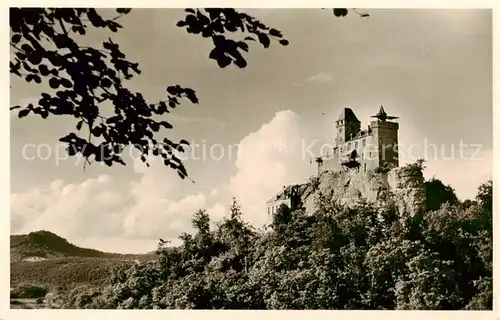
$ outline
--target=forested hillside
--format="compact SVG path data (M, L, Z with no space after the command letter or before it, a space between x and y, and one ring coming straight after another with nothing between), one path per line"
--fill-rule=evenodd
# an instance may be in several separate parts
M257 230L243 222L241 209L235 201L231 207L231 214L214 229L210 229L209 215L202 209L191 218L196 233L181 235L182 245L174 250L166 249L166 243L161 242L158 249L159 259L122 268L114 272L109 285L102 288L79 288L66 295L65 308L167 308L226 309L492 309L492 181L487 182L480 187L475 200L458 201L446 186L432 180L428 186L436 189L442 186L446 195L440 202L434 197L426 212L413 217L397 211L394 199L389 199L384 207L376 208L369 204L362 204L352 208L343 207L319 195L317 201L318 211L308 216L301 210L292 212L284 206L273 217L272 223L267 230Z

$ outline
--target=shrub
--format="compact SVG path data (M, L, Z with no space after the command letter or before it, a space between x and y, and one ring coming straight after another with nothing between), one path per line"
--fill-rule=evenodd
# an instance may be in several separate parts
M13 298L22 298L27 299L44 298L47 293L48 292L46 288L38 285L30 284L23 284L13 290L11 290L10 297Z

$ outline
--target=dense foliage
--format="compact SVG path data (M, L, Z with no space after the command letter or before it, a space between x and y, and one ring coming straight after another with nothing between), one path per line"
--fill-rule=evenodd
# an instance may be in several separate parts
M426 194L426 202L427 210L438 210L443 203L447 202L451 204L456 204L459 202L457 197L454 192L453 188L450 186L444 185L439 179L433 178L425 182Z
M65 291L76 286L84 284L90 284L96 286L102 286L108 283L110 274L114 268L122 266L130 267L135 262L121 259L103 258L77 257L62 258L50 259L36 262L24 261L20 261L12 262L10 270L11 277L11 287L16 288L24 283L34 283L41 284L52 291Z
M492 181L480 186L476 200L459 203L444 202L437 210L429 210L417 216L409 217L399 212L390 200L383 208L375 208L367 203L354 208L345 208L323 198L318 197L318 211L312 215L306 215L301 210L292 212L284 206L274 215L269 230L256 230L242 220L241 209L235 201L231 207L231 214L211 230L209 215L204 211L197 212L192 220L196 233L181 235L182 245L174 250L166 250L166 243L162 241L158 249L158 260L117 269L111 280L112 284L101 289L82 290L69 294L65 307L74 308L126 308L267 309L492 309Z
M11 290L10 294L10 298L12 299L16 298L29 299L42 298L46 295L48 291L45 287L37 285L25 283L18 285L15 289Z

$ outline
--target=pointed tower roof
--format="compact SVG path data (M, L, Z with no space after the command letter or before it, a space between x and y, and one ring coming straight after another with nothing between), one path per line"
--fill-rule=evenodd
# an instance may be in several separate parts
M381 121L385 122L387 120L391 120L396 119L399 117L392 116L388 116L384 109L382 105L381 106L377 114L370 117L373 117L378 119Z
M359 122L359 121L354 113L352 109L348 108L344 108L341 113L337 121L342 121L340 120L349 121L354 121Z

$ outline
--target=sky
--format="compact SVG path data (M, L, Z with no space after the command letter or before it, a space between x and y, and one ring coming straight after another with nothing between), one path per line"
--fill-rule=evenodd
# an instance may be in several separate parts
M352 15L336 19L328 9L253 9L248 12L268 25L281 30L290 43L286 48L275 44L266 49L255 43L246 56L248 65L244 70L233 67L221 69L208 56L211 49L210 40L189 34L174 25L184 16L182 10L164 9L135 9L120 21L124 29L112 36L131 60L139 62L142 74L129 83L129 88L142 93L147 101L157 101L165 97L165 88L173 83L194 88L200 100L198 106L185 103L165 119L174 123L174 128L164 133L170 138L187 140L199 145L186 155L185 165L193 182L180 179L174 171L151 159L151 166L147 169L130 151L126 166L107 167L95 163L83 170L83 161L74 157L66 158L58 139L75 129L76 122L70 118L18 118L13 111L10 116L11 144L11 233L16 234L39 230L49 230L80 246L115 252L147 252L155 249L159 238L175 240L181 233L192 231L190 220L195 211L206 208L214 223L224 217L233 197L238 197L246 220L259 227L268 221L264 203L287 184L303 182L316 172L311 160L318 155L323 145L330 145L335 139L334 122L344 107L351 107L365 127L382 104L390 115L399 116L400 164L409 163L423 157L427 159L426 178L435 177L452 186L460 199L473 198L479 185L492 176L493 139L492 106L492 16L490 10L369 9L369 19ZM11 75L10 106L36 101L44 85L26 84ZM83 44L98 45L110 35L96 32L77 40Z

